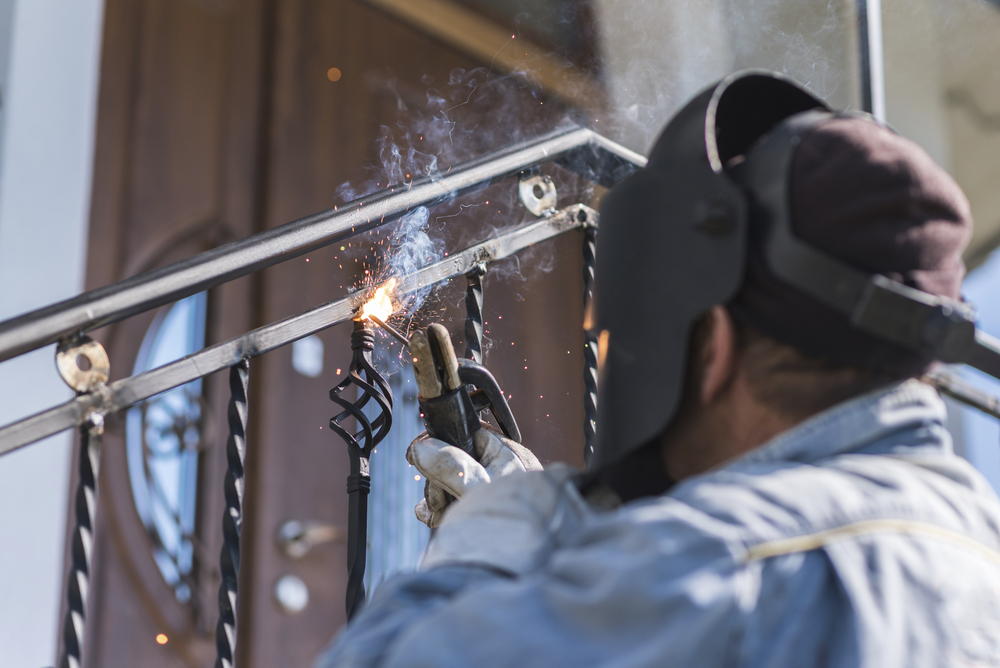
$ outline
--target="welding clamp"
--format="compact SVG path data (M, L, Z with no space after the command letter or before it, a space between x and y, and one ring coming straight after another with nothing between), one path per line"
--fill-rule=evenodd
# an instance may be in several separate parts
M495 378L485 367L470 360L457 358L448 330L444 326L434 323L426 329L413 331L409 339L409 349L412 356L418 391L419 408L429 436L458 447L474 457L473 434L481 428L480 414L488 408L502 432L510 440L520 443L521 435L509 406Z

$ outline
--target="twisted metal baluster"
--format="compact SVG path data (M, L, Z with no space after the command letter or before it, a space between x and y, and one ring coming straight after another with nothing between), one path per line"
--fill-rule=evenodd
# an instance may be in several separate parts
M584 330L584 399L585 417L584 430L585 440L584 461L589 462L596 443L596 429L598 390L598 340L591 327ZM593 286L596 255L596 242L597 228L588 226L584 232L583 255L584 301L585 312L589 311L593 297Z
M467 318L465 325L465 336L466 340L465 357L479 364L483 362L482 340L483 336L483 295L482 278L486 272L486 265L480 262L466 275L468 283L466 297Z
M366 564L368 495L370 488L370 457L373 450L387 435L392 423L393 396L389 384L373 367L374 334L365 321L355 321L351 342L353 357L346 378L329 392L330 400L344 409L330 420L330 429L343 439L348 447L351 469L348 479L349 509L348 542L348 580L346 596L346 609L348 620L360 611L365 602L364 575ZM369 420L362 409L373 399L381 412L374 420ZM359 396L353 403L342 396L351 385L357 387ZM358 431L351 433L342 426L342 422L352 416L358 425Z
M240 540L243 516L243 501L245 488L244 467L246 452L246 432L248 416L248 405L247 401L249 361L245 359L230 368L229 383L231 394L228 409L229 433L226 452L228 465L224 481L226 507L222 522L224 541L220 556L221 581L219 591L219 617L216 629L217 658L215 668L230 668L234 667L237 636L236 618L240 553Z
M80 668L82 661L85 627L86 609L91 571L96 505L97 481L101 446L103 438L104 419L101 413L92 413L86 423L80 427L81 442L79 452L79 478L75 499L74 510L76 523L71 540L72 565L68 580L68 604L63 623L63 649L59 664L61 668Z

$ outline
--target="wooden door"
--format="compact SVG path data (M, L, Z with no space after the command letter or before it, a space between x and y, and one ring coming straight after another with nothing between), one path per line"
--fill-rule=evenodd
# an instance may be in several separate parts
M543 79L557 82L555 96L541 91L538 81L507 75L470 49L460 49L426 25L414 24L385 0L108 0L87 287L95 287L326 208L385 185L398 149L402 182L415 169L448 166L556 125L572 114L583 70L572 68L573 53ZM251 361L249 435L240 585L238 666L308 666L345 620L346 544L336 538L293 557L278 542L277 533L291 520L346 530L347 451L326 426L335 409L326 394L350 363L349 324L320 333L311 343L312 366L304 373L292 345ZM137 509L129 475L127 417L111 421L104 455L86 665L206 666L212 659L223 495L226 378L209 377L201 391L204 416L198 456L197 522L189 599L181 601L154 558L155 536ZM487 362L509 395L525 439L543 461L582 462L582 271L580 235L568 235L492 268L485 280ZM330 247L210 292L207 301L207 344L226 338L341 296L366 278L359 266L383 253L387 231L344 248ZM426 228L442 254L529 219L508 181L431 212ZM114 376L129 375L160 316L147 314L98 333L111 354ZM412 323L445 322L462 350L464 279L433 294ZM592 195L577 178L552 166L562 207ZM278 593L291 581L296 606ZM505 18L481 14L479 20L502 26ZM587 101L600 92L590 81ZM445 2L444 9L469 12Z
M262 154L264 47L266 39L265 3L259 0L108 0L106 7L86 287L95 288L252 234L260 227L258 186ZM187 487L196 503L183 523L194 524L178 582L171 582L170 564L163 561L161 536L136 499L151 492L129 468L137 465L127 411L108 418L100 472L97 528L84 660L86 666L207 666L214 660L213 632L216 618L225 459L227 380L224 373L205 379L190 407L200 415L200 435L190 446L197 480ZM253 326L254 280L245 279L209 292L200 334L208 344L240 334ZM131 375L144 348L168 311L166 307L96 332L110 354L113 380Z

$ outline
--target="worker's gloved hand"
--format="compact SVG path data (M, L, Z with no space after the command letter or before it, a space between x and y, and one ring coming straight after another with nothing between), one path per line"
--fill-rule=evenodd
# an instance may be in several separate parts
M466 490L462 498L449 507L429 545L421 566L422 570L443 566L478 566L513 575L523 575L534 571L546 563L558 542L561 531L576 532L584 516L589 512L574 483L577 471L563 464L555 464L544 470L522 471L494 479L491 484L478 484Z
M425 478L425 498L414 507L417 518L432 528L439 526L445 510L454 499L463 497L468 490L496 479L520 471L540 471L542 467L535 456L525 447L504 437L483 422L483 428L473 434L475 458L459 448L447 444L424 433L412 442L407 451L406 458Z

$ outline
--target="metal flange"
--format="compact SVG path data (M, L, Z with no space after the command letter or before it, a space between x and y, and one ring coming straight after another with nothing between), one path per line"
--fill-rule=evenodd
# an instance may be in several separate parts
M557 201L557 195L556 188L550 176L538 173L532 174L523 172L519 181L518 192L520 200L525 207L535 216L546 216L555 212Z
M56 365L60 375L66 384L79 394L89 393L108 382L110 371L110 361L103 346L86 335L81 335L72 339L65 340L58 345L56 355Z

